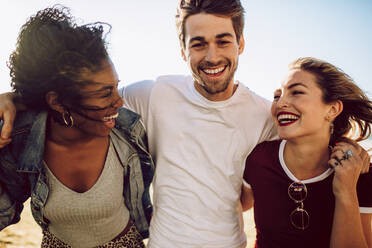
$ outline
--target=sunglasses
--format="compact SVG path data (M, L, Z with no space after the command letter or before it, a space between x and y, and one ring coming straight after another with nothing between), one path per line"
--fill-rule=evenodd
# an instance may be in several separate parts
M288 194L291 199L297 204L299 204L296 209L291 212L290 217L291 224L296 228L301 230L305 230L309 225L309 216L308 212L304 209L304 203L303 203L307 196L307 189L305 184L301 182L294 182L289 185L288 190Z

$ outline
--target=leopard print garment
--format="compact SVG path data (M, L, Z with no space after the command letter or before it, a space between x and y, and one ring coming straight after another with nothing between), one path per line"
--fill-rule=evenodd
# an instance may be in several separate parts
M134 224L132 224L128 231L128 232L121 236L116 238L115 239L104 244L96 247L94 248L145 248L145 246L142 240L142 237L138 231ZM41 248L72 248L71 246L64 243L51 233L47 231L43 231L43 237L41 245Z

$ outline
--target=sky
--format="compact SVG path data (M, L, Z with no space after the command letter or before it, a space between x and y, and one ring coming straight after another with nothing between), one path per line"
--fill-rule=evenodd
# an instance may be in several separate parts
M372 68L372 0L314 0L310 1L300 0L242 0L246 13L244 34L245 40L245 50L239 59L239 66L235 78L263 97L271 100L275 89L279 87L287 71L287 65L298 57L311 56L325 60L337 66L350 75L361 88L372 98L372 86L370 72ZM142 0L137 1L119 0L2 0L0 19L2 33L0 51L0 92L10 91L9 70L6 65L10 54L14 50L19 30L29 17L41 9L58 3L70 8L72 15L77 18L80 24L102 21L112 25L112 29L107 38L109 42L108 50L121 80L122 86L145 79L155 79L158 75L171 74L189 74L187 64L182 60L174 20L178 0Z

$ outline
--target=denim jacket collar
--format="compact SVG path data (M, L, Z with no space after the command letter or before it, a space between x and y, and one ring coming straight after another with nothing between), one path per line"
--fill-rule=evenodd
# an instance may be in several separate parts
M44 111L37 113L30 111L23 119L16 124L18 125L14 127L14 132L18 132L22 130L22 127L32 125L28 136L26 141L25 148L21 154L17 167L17 171L34 172L40 171L41 167L41 161L43 157L46 130L46 126L48 113ZM127 109L121 108L119 110L120 114L116 121L115 129L116 128L122 131L126 131L130 135L137 139L138 134L136 128L139 122L140 116L137 114Z
M131 111L128 109L124 108L120 108L118 112L119 112L119 115L117 119L116 120L115 128L116 128L119 130L123 130L128 132L132 135L136 136L136 127L139 121L140 117L140 115L136 114L137 113Z

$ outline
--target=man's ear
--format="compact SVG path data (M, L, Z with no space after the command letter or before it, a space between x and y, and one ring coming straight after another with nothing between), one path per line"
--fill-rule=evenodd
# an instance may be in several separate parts
M58 94L54 91L50 91L45 95L45 99L50 108L58 112L62 113L64 112L64 108L63 107L58 101Z
M343 105L342 101L338 100L337 101L330 103L330 107L328 111L328 116L330 120L334 121L334 120L343 110Z
M185 52L185 48L182 47L181 50L181 55L184 61L187 62L187 58Z
M245 45L245 41L243 35L243 33L240 37L239 42L239 47L238 49L239 55L242 54L242 53L244 50Z

